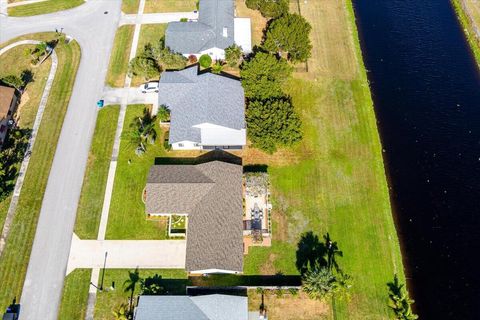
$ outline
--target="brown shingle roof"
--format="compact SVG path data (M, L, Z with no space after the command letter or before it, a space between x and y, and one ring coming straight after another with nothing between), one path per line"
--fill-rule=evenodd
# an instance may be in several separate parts
M187 239L186 267L187 271L193 271L209 269L221 269L241 272L243 268L243 233L242 218L243 214L242 199L242 166L218 161L213 161L196 165L165 165L153 166L150 171L147 184L147 196L146 203L147 213L187 213L189 217Z
M6 117L10 108L12 100L14 97L15 93L15 89L10 87L0 86L0 119L2 119Z

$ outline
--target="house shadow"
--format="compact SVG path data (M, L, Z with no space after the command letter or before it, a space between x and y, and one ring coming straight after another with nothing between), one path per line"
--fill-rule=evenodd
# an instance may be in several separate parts
M221 150L213 150L197 157L159 157L155 158L154 164L157 165L195 165L209 162L214 161L220 161L224 162L238 165L242 165L242 158L228 152Z
M245 165L243 168L244 173L259 173L259 172L263 173L267 173L268 171L268 165L264 164L251 164L249 165Z
M308 270L314 267L319 266L326 266L327 262L325 258L327 251L326 245L320 241L319 237L311 231L302 234L297 246L296 257L296 265L297 269L302 275Z

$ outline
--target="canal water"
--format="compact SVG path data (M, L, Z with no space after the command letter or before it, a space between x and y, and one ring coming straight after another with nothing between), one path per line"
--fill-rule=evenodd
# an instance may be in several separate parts
M416 310L422 319L480 319L480 75L449 0L353 0L365 62L375 104L391 191L391 196L397 222L411 294L416 301Z

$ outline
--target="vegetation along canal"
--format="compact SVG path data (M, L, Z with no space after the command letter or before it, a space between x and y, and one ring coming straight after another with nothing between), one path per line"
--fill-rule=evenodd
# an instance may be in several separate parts
M392 203L396 213L397 227L400 235L411 295L416 301L416 310L422 319L479 319L480 279L478 272L480 245L480 75L449 0L422 1L416 0L354 0L364 57L371 85L385 153L386 166L390 180Z

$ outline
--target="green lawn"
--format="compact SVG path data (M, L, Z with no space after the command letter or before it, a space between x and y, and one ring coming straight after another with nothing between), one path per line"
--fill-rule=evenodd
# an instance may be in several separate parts
M7 214L11 199L11 196L6 197L3 201L0 201L0 230L3 230L3 228L5 220Z
M84 0L50 0L42 2L24 5L8 8L8 16L30 16L43 14L55 12L64 10L72 8L80 5L84 3Z
M143 156L139 157L134 152L135 146L130 143L128 139L130 130L129 126L135 117L142 116L145 105L129 105L127 109L120 148L110 209L106 235L106 239L165 239L167 231L166 226L166 219L158 219L151 221L146 221L145 206L142 200L142 192L145 187L148 172L150 168L155 162L155 158L166 155L163 145L162 135L157 120L156 128L158 135L157 142L153 145L147 145L147 151Z
M144 13L170 12L188 12L196 10L196 5L198 0L146 0Z
M77 42L73 41L68 45L60 44L56 49L59 60L56 76L51 90L50 95L32 154L28 170L26 174L16 213L5 249L0 259L0 281L2 285L0 289L0 309L4 310L14 297L20 297L31 249L42 201L58 139L71 94L81 54L80 48ZM26 39L52 40L54 33L43 33L34 35L27 35L10 42Z
M139 38L136 55L138 55L142 53L146 44L151 43L153 44L157 42L164 36L167 24L145 24L141 26ZM147 81L148 80L142 77L134 76L132 80L132 86L137 86Z
M123 0L122 2L122 6L121 10L126 14L136 14L138 11L139 5L139 1L141 0Z
M128 279L128 271L132 271L134 270L118 269L106 269L104 283L104 287L110 287L114 281L115 283L115 290L111 291L98 292L95 308L95 320L102 320L113 319L112 310L114 309L123 303L127 303L130 296L130 292L124 292L123 287L124 282ZM162 279L165 279L161 285L167 290L169 294L175 294L180 295L185 294L185 286L187 282L187 275L184 270L176 269L160 269L156 270L140 269L140 277L144 278L158 274L162 276ZM138 284L135 294L138 294L140 286Z
M118 28L115 36L114 45L111 54L109 66L107 75L106 82L109 86L116 87L123 87L125 82L125 78L128 70L129 58L132 42L134 30L134 25L125 25Z
M462 7L460 3L461 0L452 0L451 2L456 12L458 18L462 26L465 33L467 39L470 45L471 49L480 69L480 39L476 38L474 30L474 27L480 28L480 9L477 5L477 2L474 0L469 0L464 2L468 5L472 11L476 10L476 15L472 12L472 19L476 20L470 20L467 14Z
M349 302L338 301L333 305L334 319L383 319L391 317L387 305L387 282L391 281L395 272L404 280L400 249L392 215L375 115L358 42L351 3L347 1L347 17L354 36L354 46L360 72L351 75L353 79L345 79L345 69L338 67L342 72L342 77L336 77L334 68L331 76L318 75L316 81L295 79L286 84L286 90L290 95L303 120L304 140L294 150L296 162L282 166L267 162L271 181L274 212L273 243L271 248L252 247L246 257L244 271L248 274L272 274L279 272L286 274L299 274L295 266L297 245L300 236L303 232L312 231L321 238L328 231L345 255L337 260L344 271L353 276L352 298ZM329 46L324 50L335 50L335 46Z
M109 106L105 107L98 112L96 127L90 151L83 183L82 190L76 217L75 232L81 239L96 239L97 237L106 185L113 146L115 133L119 114L119 105L114 106Z
M59 312L58 320L84 319L88 301L88 294L90 283L91 273L91 269L76 269L67 276L66 276L64 284L62 299Z

